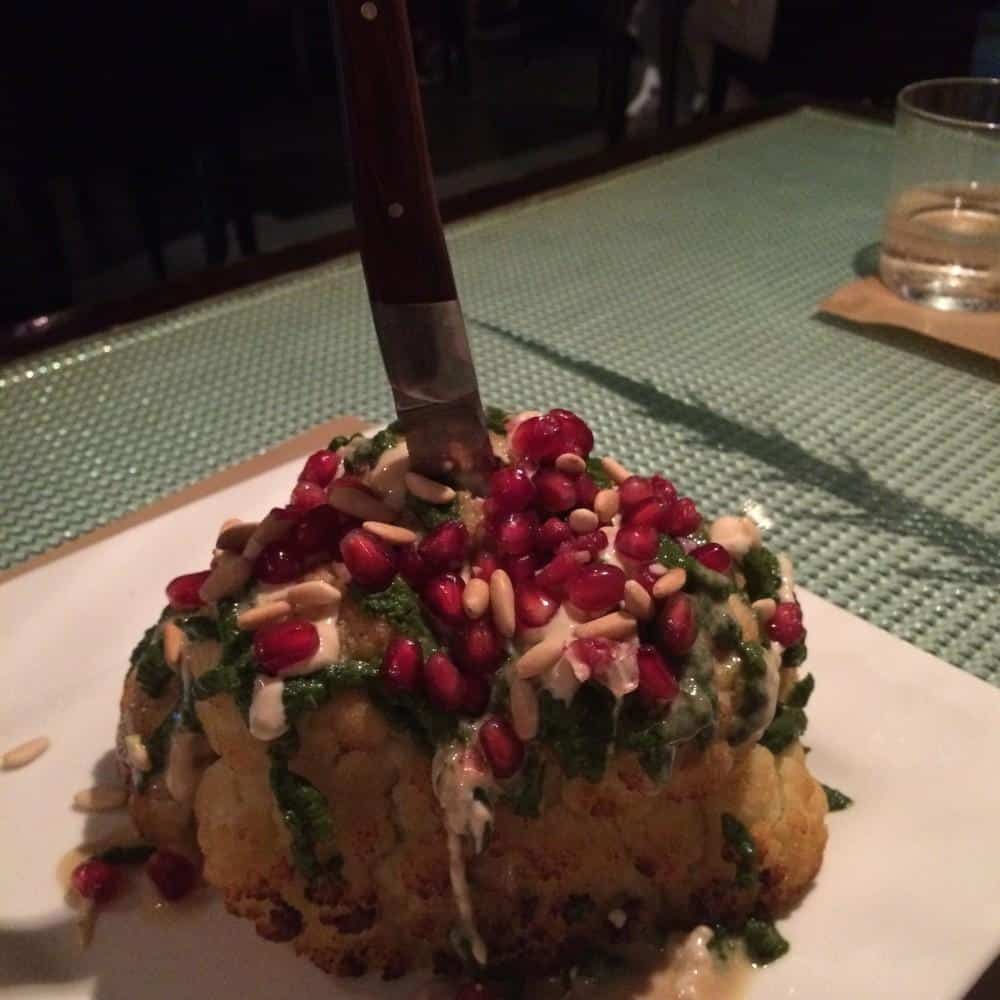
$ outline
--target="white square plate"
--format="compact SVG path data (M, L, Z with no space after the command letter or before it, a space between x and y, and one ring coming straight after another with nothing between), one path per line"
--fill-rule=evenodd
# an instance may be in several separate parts
M3 624L0 712L0 750L40 734L51 737L52 749L24 770L0 774L0 989L11 998L63 997L108 1000L176 1000L197 995L222 1000L272 1000L283 997L412 996L413 985L331 981L286 947L259 941L248 923L226 916L217 902L168 921L129 910L102 915L91 950L80 956L53 869L65 850L114 824L107 816L85 817L70 808L73 792L108 774L121 684L131 646L160 609L165 580L205 566L215 527L229 516L255 517L286 498L300 465L301 458L230 486L11 579L0 588L0 618ZM857 803L849 811L831 816L826 860L814 890L781 927L793 945L789 956L751 977L748 1000L892 998L956 1000L964 995L1000 947L1000 691L807 593L800 594L810 632L810 668L819 682L810 710L811 767L819 779L849 793Z

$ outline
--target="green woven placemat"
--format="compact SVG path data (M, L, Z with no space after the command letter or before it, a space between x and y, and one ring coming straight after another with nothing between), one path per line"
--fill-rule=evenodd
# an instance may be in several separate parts
M450 241L485 397L514 407L568 405L592 422L600 446L642 472L663 469L710 514L754 504L774 521L771 542L794 552L802 583L863 617L970 671L1000 684L1000 540L998 392L987 363L926 342L915 346L888 332L848 333L813 316L817 300L852 275L852 256L877 238L892 145L889 130L806 110L560 195L488 215L451 229ZM0 426L6 451L0 566L10 566L341 412L388 418L391 404L377 355L360 269L352 258L43 353L0 369Z

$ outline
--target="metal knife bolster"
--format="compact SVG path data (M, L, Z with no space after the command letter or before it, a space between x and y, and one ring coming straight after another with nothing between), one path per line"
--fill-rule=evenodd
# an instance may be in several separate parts
M399 304L372 302L373 317L383 359L393 392L396 410L407 437L411 468L431 477L446 477L477 493L484 493L486 477L495 463L490 445L462 313L457 299L443 302Z

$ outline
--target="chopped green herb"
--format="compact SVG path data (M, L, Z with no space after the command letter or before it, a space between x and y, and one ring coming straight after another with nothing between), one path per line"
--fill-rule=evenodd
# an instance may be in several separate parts
M501 435L506 434L506 422L509 418L510 414L502 408L495 406L487 406L485 410L486 424L489 430Z
M722 813L721 818L722 834L724 839L723 858L736 865L735 883L742 888L748 888L756 885L758 879L756 847L750 833L742 822L730 813Z
M396 628L399 632L416 640L421 644L425 657L438 647L435 638L422 614L419 597L401 577L397 576L386 590L371 594L356 594L362 608L369 616L383 618Z
M319 843L331 837L333 828L327 801L323 794L305 778L290 770L288 760L293 744L281 738L270 745L271 766L270 771L270 784L283 820L292 840L292 853L295 866L306 878L311 880L320 876L339 865L339 856L335 856L325 863L321 862L318 852Z
M789 943L779 932L773 922L752 917L747 920L743 933L747 953L752 962L758 965L765 965L776 960L788 952L789 948Z
M305 713L316 709L331 700L336 693L348 689L366 687L378 676L379 670L378 664L360 660L347 660L328 666L308 675L292 677L284 681L282 697L286 718L289 724L293 724Z
M370 692L374 702L387 716L395 726L409 730L421 745L432 750L438 746L455 738L459 726L454 714L437 709L422 698L408 693L391 693L374 686Z
M205 616L193 615L175 618L175 624L182 629L188 639L194 641L219 640L219 624L215 619Z
M545 763L535 746L530 744L525 760L518 774L504 789L504 798L509 802L514 813L521 816L536 818L540 815L541 799L544 785Z
M682 547L668 535L661 535L657 555L657 561L666 568L687 568L692 561L684 552Z
M461 520L457 499L441 505L432 504L417 497L412 494L407 494L406 501L406 507L409 511L420 523L425 530L429 531L447 521Z
M356 473L374 466L382 454L396 445L399 440L399 435L388 428L384 428L369 439L362 436L360 441L356 444L351 454L345 458L345 467L349 473Z
M600 781L605 771L609 749L614 737L614 696L604 687L588 682L579 689L571 702L567 704L557 699L549 691L542 691L540 698L540 722L538 738L553 749L565 774L570 778L580 776L593 783Z
M155 846L144 844L111 847L96 855L97 859L110 864L122 865L143 864L156 850Z
M740 644L742 633L739 623L727 612L722 612L713 619L711 634L713 641L723 649L730 650L735 648Z
M782 667L790 669L800 666L807 659L807 648L804 642L800 641L784 650L782 654Z
M686 561L684 565L687 575L687 581L685 589L701 589L716 597L726 597L734 591L733 583L728 576L710 569L691 557L685 557Z
M715 925L713 929L713 935L708 945L709 951L713 952L717 958L723 961L727 961L735 951L739 943L741 935L722 925Z
M150 762L150 769L139 773L136 784L139 792L143 791L147 782L165 767L169 753L170 741L176 726L175 712L171 711L145 741L145 746Z
M826 796L829 812L843 811L853 805L853 799L842 792L830 786L823 784L822 787Z
M596 907L592 897L587 894L570 894L560 913L567 924L576 924L593 914Z
M808 674L807 676L796 683L789 692L783 703L790 707L803 709L806 708L815 688L815 681L812 674Z
M219 694L231 694L244 716L248 713L253 693L253 686L257 673L257 664L251 649L247 649L232 658L225 658L215 667L207 671L191 682L193 697L196 701L210 698Z
M348 445L358 438L363 438L364 434L356 433L351 435L340 435L333 438L328 445L328 450L336 451Z
M165 661L160 624L148 628L130 656L130 662L136 671L136 679L146 694L153 698L157 698L163 693L174 674Z
M619 748L636 753L640 764L645 772L654 782L661 784L669 779L674 759L674 749L669 740L670 730L668 723L664 718L651 717L636 694L629 694L625 699L619 714L616 738L616 744Z
M746 588L751 601L755 601L762 598L776 598L781 582L781 576L778 560L767 547L760 546L749 551L743 558L741 565L746 581Z
M589 457L586 463L586 472L595 483L599 489L606 489L611 488L614 484L604 469L600 459L593 457Z

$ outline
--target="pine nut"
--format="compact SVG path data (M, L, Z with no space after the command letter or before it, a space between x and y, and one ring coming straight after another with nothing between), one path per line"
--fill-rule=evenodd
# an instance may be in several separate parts
M559 455L555 462L555 467L560 471L572 476L577 476L583 473L586 469L586 462L582 457L574 453L564 453Z
M507 572L501 569L496 569L489 579L490 600L494 622L499 632L504 636L509 638L514 634L516 627L516 617L513 586L510 578Z
M563 655L563 641L557 637L550 637L527 650L514 664L514 671L518 677L525 679L536 676L544 672L556 664Z
M613 612L598 618L575 626L574 632L577 637L584 638L592 638L599 637L615 639L624 639L635 633L637 628L636 619L630 615L622 612Z
M318 607L339 603L342 598L341 592L330 584L320 580L312 580L297 584L289 588L286 594L286 601L297 607Z
M649 592L636 580L630 580L625 583L624 604L625 610L639 620L645 621L652 618L655 610L654 602Z
M599 522L598 515L592 510L585 508L577 508L572 511L568 518L568 523L572 531L577 534L586 534L597 529Z
M267 545L283 537L291 528L293 522L289 519L270 512L256 527L251 536L246 543L242 553L247 559L252 561L256 559Z
M631 473L615 459L608 457L604 457L601 461L602 468L612 481L619 485L631 476Z
M484 579L474 577L466 584L462 597L463 608L468 618L475 620L481 618L485 613L490 603L490 586Z
M247 631L253 631L265 624L285 617L291 613L291 604L286 600L275 600L258 605L240 613L237 618L237 625L240 630Z
M5 752L2 757L2 769L11 770L23 767L31 763L44 753L50 747L51 742L47 737L41 736L27 741Z
M659 578L664 576L668 571L667 567L657 562L654 562L648 565L648 572L654 577Z
M256 522L241 522L237 520L229 520L223 524L216 542L217 548L242 553L250 539L260 525Z
M171 620L163 624L162 632L164 657L167 665L174 669L178 666L186 639L184 631Z
M777 603L771 598L762 598L755 601L750 605L756 615L758 620L762 625L766 625L775 615Z
M534 739L537 734L539 725L539 708L537 695L532 684L513 673L508 677L509 689L509 701L512 721L515 732L520 739L524 741Z
M405 484L408 491L415 496L424 501L436 505L447 504L454 500L456 495L455 490L445 484L430 479L414 472L407 472L405 476Z
M383 523L392 522L396 515L387 505L363 491L350 487L337 487L335 482L329 493L329 504L336 509L362 521L375 521Z
M686 582L686 571L680 567L674 567L667 570L665 574L661 575L653 587L653 595L656 599L661 600L681 590Z
M100 785L81 790L74 795L73 804L76 809L86 812L104 812L121 808L126 804L128 797L127 791L123 786L107 785Z
M404 527L379 521L364 521L361 527L392 545L400 546L414 543L417 539L416 533Z
M595 495L594 508L601 524L610 524L614 517L618 514L620 506L620 500L618 491L613 489L602 489Z
M219 556L208 577L203 583L199 591L199 597L206 603L213 603L240 590L249 580L252 574L252 562L250 558L232 552L224 551Z
M725 515L714 520L709 527L709 537L712 542L722 545L732 557L742 559L752 548L761 545L760 529L750 517Z

